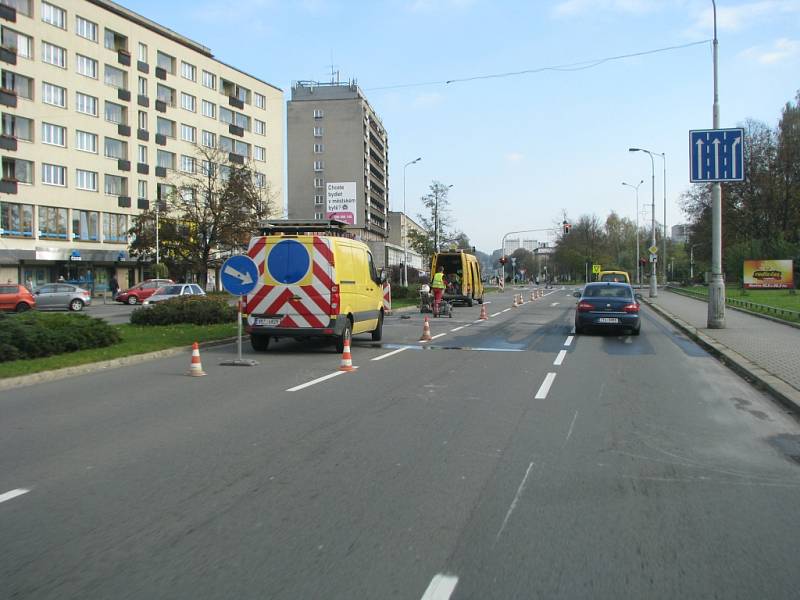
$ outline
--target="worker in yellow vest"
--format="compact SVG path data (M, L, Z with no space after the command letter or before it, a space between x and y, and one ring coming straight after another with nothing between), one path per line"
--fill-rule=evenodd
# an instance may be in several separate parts
M439 313L439 308L447 283L444 277L444 267L440 266L434 276L431 285L434 295L434 302L433 313L434 317L438 317Z

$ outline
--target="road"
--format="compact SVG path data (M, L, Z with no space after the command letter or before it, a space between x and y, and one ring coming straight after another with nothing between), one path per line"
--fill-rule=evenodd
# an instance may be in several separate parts
M431 320L434 342L420 345L421 315L388 318L382 344L357 335L351 352L357 371L335 375L340 359L328 346L280 341L251 368L219 366L236 352L233 344L203 351L204 378L186 378L187 356L8 391L0 400L0 580L7 598L268 598L272 599L753 598L795 598L800 585L796 554L800 528L800 433L799 422L645 308L641 336L571 335L575 298L559 289L513 309L509 292L492 298L489 321L478 322L479 307L456 309L453 319Z

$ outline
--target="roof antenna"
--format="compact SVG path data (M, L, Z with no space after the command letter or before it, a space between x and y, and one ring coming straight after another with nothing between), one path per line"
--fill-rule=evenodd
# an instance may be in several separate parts
M331 69L330 77L330 81L331 85L335 84L338 85L340 80L340 74L338 69L335 68L339 66L333 63L333 52L331 49L331 58L330 71Z

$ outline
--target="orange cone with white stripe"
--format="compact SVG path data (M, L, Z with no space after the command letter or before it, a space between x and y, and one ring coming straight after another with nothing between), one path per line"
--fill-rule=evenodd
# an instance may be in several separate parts
M532 301L536 299L535 292L531 292L530 300Z
M479 318L479 320L488 320L488 316L486 307L485 303L481 305L481 310Z
M423 331L420 340L424 342L432 340L429 321L427 315L424 320Z
M513 299L512 307L515 307L515 309L518 305L518 298L517 294L514 294Z
M349 330L344 339L343 348L343 352L339 369L341 371L353 371L354 369L352 362L352 359L350 345L350 337Z
M204 376L208 374L203 371L199 350L199 346L197 342L194 342L192 348L192 356L191 360L190 369L187 373L187 375L195 377Z

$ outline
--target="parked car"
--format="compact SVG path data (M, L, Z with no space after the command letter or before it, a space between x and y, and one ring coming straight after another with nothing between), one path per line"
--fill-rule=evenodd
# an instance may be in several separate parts
M31 293L24 285L18 284L2 284L0 287L0 310L10 310L18 312L23 312L35 307L36 303L35 297Z
M206 296L204 291L198 284L183 283L181 284L173 284L164 286L157 289L148 299L144 301L143 305L150 305L180 296L189 295Z
M91 304L91 293L87 290L71 284L63 283L55 283L42 286L34 291L37 309L47 310L48 309L67 309L73 311L80 311L86 306Z
M143 302L156 292L157 289L165 285L175 283L170 279L148 279L126 290L121 292L116 296L115 300L122 303L126 303L130 305L135 305Z
M582 334L589 328L606 329L630 329L633 335L639 335L641 327L639 313L640 308L637 295L629 284L605 282L607 283L590 283L585 286L582 293L578 292L573 293L579 299L575 315L575 334Z

